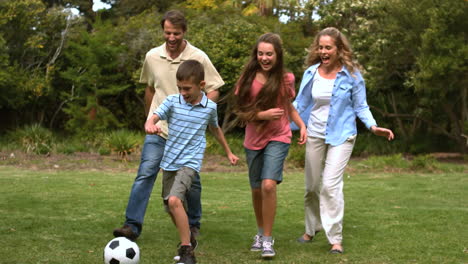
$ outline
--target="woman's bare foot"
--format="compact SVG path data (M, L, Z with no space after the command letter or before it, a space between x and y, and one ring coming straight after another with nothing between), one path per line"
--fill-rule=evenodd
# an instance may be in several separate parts
M306 233L304 233L304 234L296 240L300 243L307 243L312 242L312 241L314 237L315 236L311 236ZM319 231L316 231L315 234L316 235Z
M344 250L341 244L333 244L331 249L330 252L330 253L335 254L341 254L345 251Z

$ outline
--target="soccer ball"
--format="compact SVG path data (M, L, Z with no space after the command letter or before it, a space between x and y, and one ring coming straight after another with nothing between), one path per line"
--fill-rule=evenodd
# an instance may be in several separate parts
M104 249L104 264L138 264L140 259L140 253L139 248L136 243L131 241L124 237L117 237L108 242Z

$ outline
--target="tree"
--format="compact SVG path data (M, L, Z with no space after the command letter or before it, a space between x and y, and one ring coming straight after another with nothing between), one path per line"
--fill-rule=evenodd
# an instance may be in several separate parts
M94 23L96 14L93 10L93 4L94 6L93 0L41 0L46 4L47 8L58 7L72 8L76 8L79 12L85 19L87 26L88 31L92 31L92 24Z
M462 151L468 151L468 93L468 49L466 31L468 27L468 22L466 18L468 14L468 4L462 0L448 2L440 0L426 10L428 26L421 34L421 45L419 49L419 55L416 59L414 69L409 73L410 79L407 86L414 88L417 95L421 97L420 107L427 111L432 111L432 115L428 121L429 125L434 128L436 133L442 134L455 141Z
M155 12L162 13L166 12L168 9L184 1L182 0L104 0L101 2L111 5L111 11L115 17L121 17L123 16L128 18L142 13L148 10L154 10Z
M45 5L40 0L21 0L0 2L0 61L2 65L0 72L0 108L9 120L20 120L21 124L32 122L41 123L47 118L47 114L54 97L53 89L51 84L54 74L55 64L61 53L61 48L66 37L67 19L68 14L57 8L46 9ZM11 121L6 124L12 125Z
M221 8L234 8L240 10L242 10L242 14L248 16L254 15L258 15L266 17L275 15L274 12L276 9L279 0L250 0L246 1L232 0L186 0L184 6L188 8L200 10L209 10Z
M103 131L114 128L119 128L123 126L117 117L122 111L112 107L120 94L129 87L128 79L130 79L125 70L125 61L121 60L120 55L126 53L126 48L122 43L118 42L119 38L110 23L100 22L94 24L94 31L91 33L84 31L79 38L74 39L69 42L65 55L68 61L66 70L62 71L61 76L69 82L70 91L61 93L63 99L71 98L64 108L64 110L69 116L66 127L70 132L81 135L93 136L93 132Z
M357 58L364 67L368 92L369 103L374 112L381 115L384 123L393 120L398 137L402 139L410 152L429 151L433 148L450 148L447 143L438 146L434 143L443 137L452 139L452 146L461 146L466 152L466 140L462 135L466 135L466 127L463 133L466 120L466 82L466 37L464 30L466 26L467 6L466 1L458 0L448 2L441 0L391 0L379 1L361 0L355 1L347 0L321 1L318 13L322 18L320 22L323 26L336 26L350 38Z
M233 128L232 124L228 123L232 116L228 106L230 98L228 96L233 90L243 66L250 54L250 51L256 40L261 34L267 32L268 28L261 23L258 23L258 18L248 17L244 17L238 13L236 15L230 14L228 20L224 19L226 18L228 10L213 10L209 11L205 11L203 15L198 12L188 12L190 22L187 37L192 44L206 52L225 82L225 85L221 89L222 96L226 96L221 102L219 106L221 117L224 112L223 123L223 129L225 132ZM222 35L222 39L217 37Z

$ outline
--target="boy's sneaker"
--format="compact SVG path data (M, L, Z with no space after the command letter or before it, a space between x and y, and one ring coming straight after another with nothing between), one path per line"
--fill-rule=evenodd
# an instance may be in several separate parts
M270 258L275 256L276 254L273 248L274 240L270 241L272 242L268 241L263 241L262 246L263 246L262 251L262 257L265 258Z
M178 252L178 256L179 254L180 258L176 263L179 264L195 264L196 262L196 260L192 246L180 246Z
M262 236L259 236L258 234L256 235L255 235L253 239L254 239L254 241L252 245L250 250L255 252L260 251L262 251Z
M190 242L192 246L192 250L195 251L195 249L196 249L198 245L198 241L196 240L194 235L193 234L192 232L190 239ZM177 261L181 260L180 259L180 255L176 255L178 256L174 256L174 260ZM180 244L179 242L178 247L180 247L181 242Z

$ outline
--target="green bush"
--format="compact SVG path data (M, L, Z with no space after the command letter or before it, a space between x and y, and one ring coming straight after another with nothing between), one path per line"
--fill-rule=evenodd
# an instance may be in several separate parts
M243 141L244 139L243 134L233 132L226 135L225 136L227 142L232 152L240 158L244 154ZM206 135L206 140L207 140L205 153L210 154L225 155L225 153L222 147L211 133L208 132Z
M10 133L10 137L14 139L19 142L24 151L28 153L43 154L48 154L52 151L53 147L54 137L52 132L38 124L33 124L31 125L27 125L20 129L14 132Z
M405 169L410 167L410 163L406 158L401 155L403 154L393 154L395 155L379 156L372 156L366 159L360 163L362 167L363 166L370 169L383 169L388 167L389 168L398 168Z
M138 133L124 129L114 131L110 132L104 139L104 144L99 150L100 153L106 153L107 149L111 152L117 153L123 160L127 160L127 156L136 151L139 146L140 139L141 137Z
M352 155L355 156L380 155L389 154L394 154L399 152L405 146L402 146L403 142L397 138L390 142L382 137L376 136L370 132L365 129L361 129L358 133Z
M72 154L78 152L92 152L93 148L93 145L91 140L90 139L86 139L76 136L77 137L63 139L61 142L56 144L55 151L58 153L68 154Z
M434 170L438 168L438 162L435 157L434 157L430 155L419 155L415 157L414 157L412 161L411 162L411 169L418 170Z
M304 143L304 145L300 145L296 142L299 137L299 132L297 131L293 131L293 135L292 140L287 158L287 161L298 167L304 167L305 163L305 151L306 147Z

